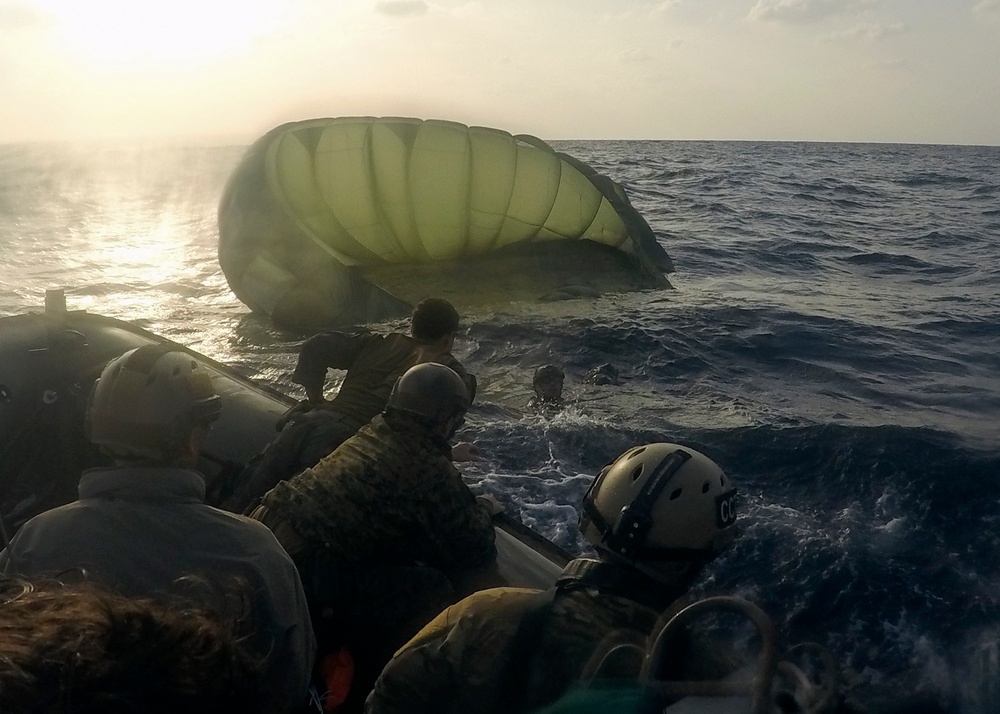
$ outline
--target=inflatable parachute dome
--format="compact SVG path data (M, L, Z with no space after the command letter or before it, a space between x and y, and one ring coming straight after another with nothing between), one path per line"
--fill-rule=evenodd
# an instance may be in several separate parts
M572 157L555 151L538 138L445 121L393 118L352 117L308 120L281 125L253 143L228 181L219 206L219 261L234 294L256 312L267 313L279 327L305 332L407 316L415 303L427 296L445 297L463 311L523 300L537 300L551 294L580 294L670 287L664 274L673 271L672 261L618 184Z

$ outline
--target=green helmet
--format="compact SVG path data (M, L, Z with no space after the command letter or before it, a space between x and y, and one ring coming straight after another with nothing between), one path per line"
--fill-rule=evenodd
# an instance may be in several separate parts
M736 488L716 463L696 450L673 443L654 443L629 449L603 470L591 485L584 499L580 525L583 535L598 548L610 551L648 569L656 570L657 561L707 561L731 546L736 536Z
M195 425L208 423L218 418L221 410L221 399L215 391L208 371L189 355L160 345L149 345L128 351L107 364L92 390L87 415L89 439L115 456L146 458L171 463L181 452L185 440Z
M438 363L428 362L413 366L397 379L387 402L387 409L411 413L425 418L435 423L443 423L453 417L462 418L469 406L470 402L467 388L460 376L453 369Z

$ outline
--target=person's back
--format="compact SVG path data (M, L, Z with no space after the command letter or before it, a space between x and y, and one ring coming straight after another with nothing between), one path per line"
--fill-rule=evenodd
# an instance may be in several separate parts
M384 669L367 701L367 711L373 714L393 712L443 712L492 711L487 704L501 702L512 711L529 711L554 700L575 682L594 650L608 634L624 630L643 634L651 632L660 611L637 603L625 596L581 587L553 593L519 588L496 588L477 592L448 608L422 629ZM525 618L532 618L525 630Z
M585 663L603 638L613 632L629 632L641 637L650 634L660 612L685 592L706 562L729 547L735 534L735 490L719 467L699 452L672 444L654 444L629 450L601 473L585 497L580 529L597 548L600 561L581 559L571 562L553 590L543 593L520 589L501 588L473 594L440 614L397 653L384 670L366 704L369 714L412 712L524 711L553 702L579 677Z
M78 501L47 511L24 523L0 557L0 566L7 575L58 577L66 581L83 580L103 584L126 596L202 598L203 594L191 583L244 582L253 594L250 603L256 627L256 651L268 661L268 678L275 711L288 710L304 697L310 679L314 641L304 594L295 566L269 530L258 522L205 505L205 479L193 469L204 433L220 411L220 401L206 372L189 357L154 345L129 352L108 364L95 386L87 416L91 438L117 460L115 467L90 469L81 476Z
M431 437L408 418L390 414L377 417L318 464L287 481L281 482L264 497L263 506L290 522L306 539L323 544L326 550L352 562L423 562L444 568L480 565L492 552L493 530L487 514L475 506L474 498L451 461L447 444Z

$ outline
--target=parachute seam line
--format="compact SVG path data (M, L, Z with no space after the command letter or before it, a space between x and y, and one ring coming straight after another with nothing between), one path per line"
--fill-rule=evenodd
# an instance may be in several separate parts
M468 157L466 168L466 180L467 194L465 204L465 225L461 255L466 256L469 251L471 231L472 195L471 196L473 178L474 150L471 134L471 128L467 127L465 131L465 137L466 153Z
M550 232L568 239L569 237L561 234L547 227L547 225L552 216L552 212L557 202L560 191L562 187L563 173L563 163L560 157L546 145L549 150L550 156L554 157L558 168L556 183L556 188L554 193L545 218L534 238L533 241L537 243L538 235L544 227Z
M366 149L367 161L370 168L369 189L379 226L400 255L407 258L411 257L388 221L386 212L383 208L380 194L378 190L378 179L374 155L374 122L368 124L366 135ZM383 256L379 256L384 264L394 262L388 260ZM408 169L408 159L405 164Z
M327 195L320 184L316 159L319 152L319 146L329 127L321 129L319 136L310 154L311 170L310 174L317 194L321 197L328 216L338 229L338 237L352 242L352 247L365 255L372 256L376 261L382 257L363 243L346 227L332 207L327 199ZM323 250L338 260L344 260L340 257L346 258L345 266L364 266L365 262L361 259L353 259L329 245L312 231L308 231L307 235ZM296 223L302 224L296 217Z
M560 161L560 166L565 163L575 169L590 185L594 185L589 176L581 170L579 166L576 166L574 161L569 161L573 157L561 152L555 152ZM593 226L600 211L603 201L606 200L603 193L595 185L594 187L601 196L602 200L597 202L596 207L589 217L586 227L582 233L587 234ZM562 178L562 172L559 177Z
M265 162L267 169L267 181L286 213L297 227L318 247L339 262L346 266L356 265L360 263L332 247L325 244L302 220L289 202L278 178L277 162L277 154L281 143L289 136L299 141L296 134L286 134L279 137L268 146ZM316 178L315 150L310 154L311 174L312 180L321 196ZM324 204L328 213L344 233L353 239L349 232L345 229L324 199Z
M588 181L598 192L601 196L601 200L598 204L593 216L584 233L589 233L594 226L597 218L600 214L604 203L607 202L610 207L621 220L625 230L625 237L614 246L616 248L628 241L632 241L634 243L626 221L617 208L601 187L595 182L594 177L601 175L591 167L587 167L591 169L588 173L581 172ZM614 183L610 177L607 177L610 182Z
M498 231L495 232L491 247L496 247L501 235L503 235L510 219L509 214L510 207L514 191L517 181L519 161L519 153L516 138L510 135L510 144L513 149L513 174L503 211L503 217Z
M407 146L406 170L405 183L409 206L416 207L416 202L413 190L415 183L410 180L411 175L413 151L415 147L416 142L415 140ZM424 234L420 229L420 225L414 214L414 226L419 247L422 252L421 258L430 262L430 253L425 242ZM418 135L420 131L426 124L426 120L421 120L417 129Z

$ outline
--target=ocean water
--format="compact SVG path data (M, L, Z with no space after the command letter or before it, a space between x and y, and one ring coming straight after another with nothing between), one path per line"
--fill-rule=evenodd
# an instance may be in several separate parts
M470 484L493 493L527 524L574 552L588 551L576 528L577 506L593 474L630 445L675 440L702 450L724 466L741 491L741 536L733 549L710 566L698 590L746 594L770 613L785 639L822 642L849 671L849 685L870 702L929 692L960 713L1000 712L1000 296L1000 147L794 143L567 141L551 143L621 182L675 261L674 289L559 302L497 305L492 311L466 315L456 352L481 382L480 396L461 435L479 444L486 459L464 469ZM237 368L251 378L300 396L289 380L301 336L283 333L243 306L230 292L216 258L216 208L224 184L246 146L50 145L0 145L0 316L41 309L46 288L65 288L69 307L127 319ZM549 361L567 370L566 409L546 417L526 410L533 368ZM604 362L615 365L623 376L619 385L586 385L585 373Z

